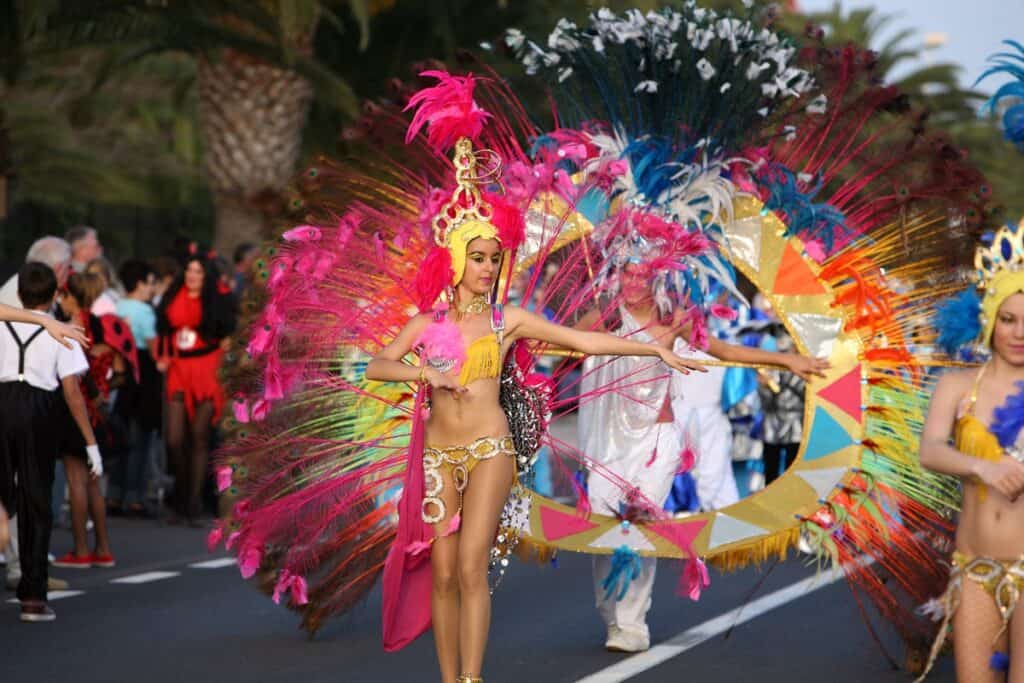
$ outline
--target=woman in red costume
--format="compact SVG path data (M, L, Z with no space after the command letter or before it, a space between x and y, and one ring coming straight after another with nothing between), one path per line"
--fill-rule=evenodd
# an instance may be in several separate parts
M166 373L167 408L166 441L175 472L175 514L171 522L187 521L190 526L199 526L202 488L206 473L212 429L222 412L225 396L218 376L223 354L223 342L234 330L235 314L231 299L218 285L218 279L209 261L197 255L191 255L186 263L184 271L168 289L158 309L158 331L161 335L159 368Z

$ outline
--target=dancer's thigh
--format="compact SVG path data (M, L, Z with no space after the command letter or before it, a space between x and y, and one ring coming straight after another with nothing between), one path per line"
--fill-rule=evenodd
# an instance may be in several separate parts
M480 462L473 468L464 497L462 521L462 529L459 552L466 560L473 559L475 563L482 561L486 564L495 536L501 512L508 498L514 478L515 464L513 458L505 455L501 455Z
M954 651L958 681L969 681L973 683L1002 683L1006 680L1004 674L992 670L990 666L994 640L1002 625L1002 619L992 597L977 583L966 578L963 581L961 602L953 618ZM995 644L995 648L1005 652L1008 638L1005 633Z

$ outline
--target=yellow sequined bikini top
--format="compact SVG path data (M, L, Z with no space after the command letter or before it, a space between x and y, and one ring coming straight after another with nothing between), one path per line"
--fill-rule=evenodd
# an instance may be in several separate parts
M974 413L980 382L985 370L986 365L977 373L968 401L967 409L957 420L954 434L956 448L966 455L994 462L998 462L1002 458L1003 449L997 438L990 430ZM979 484L980 495L983 500L988 490L983 484Z

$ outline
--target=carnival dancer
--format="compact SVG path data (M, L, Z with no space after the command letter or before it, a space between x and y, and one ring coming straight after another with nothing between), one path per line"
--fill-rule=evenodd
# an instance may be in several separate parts
M498 523L516 476L515 450L506 415L499 404L499 377L506 352L520 339L534 340L593 355L658 357L668 368L684 372L703 369L698 363L681 359L663 345L563 327L517 307L492 303L510 239L490 218L495 212L480 196L473 183L475 168L458 166L474 159L471 144L465 137L456 144L455 159L461 185L438 219L456 206L460 217L453 221L439 220L438 244L451 264L439 288L451 291L448 309L415 316L389 345L367 365L366 378L380 381L415 382L429 390L430 413L425 423L421 466L426 488L418 521L430 526L431 618L443 681L479 681L492 611L487 572ZM417 346L423 346L425 363L416 369L401 360ZM391 586L385 568L385 590L412 590L414 586Z
M921 439L921 464L931 470L959 477L964 485L949 587L939 601L943 621L922 680L937 657L952 623L957 679L965 681L1003 681L1008 666L1011 681L1020 681L1024 672L1024 621L1014 614L1024 586L1024 429L1024 221L1014 229L1001 228L990 247L979 247L975 260L981 299L970 289L943 307L936 321L951 350L976 337L992 354L980 368L945 374L938 382Z
M169 522L200 526L202 487L207 475L207 465L212 431L223 410L225 398L218 376L225 339L234 331L235 313L227 292L221 289L211 262L194 252L187 259L184 272L169 287L157 310L157 328L161 338L157 368L166 374L165 380L167 399L166 437L168 450L175 470L175 512Z
M689 470L704 454L696 446L717 446L711 441L696 443L686 440L688 419L699 419L701 410L683 407L691 400L698 406L707 399L698 396L705 374L679 382L663 365L642 359L589 357L585 362L581 394L602 390L593 399L581 401L578 424L580 448L589 463L598 465L599 473L591 467L586 495L593 511L641 521L663 506L677 472ZM609 291L615 298L610 313L589 312L576 326L610 330L617 335L671 349L678 344L683 353L694 354L697 349L708 349L704 357L741 362L779 364L802 376L823 375L829 364L824 360L735 346L707 336L704 321L696 308L685 309L685 292L668 299L666 283L674 273L659 270L655 264L681 264L696 253L690 245L700 236L652 216L626 212L614 220L618 224L605 250L605 270L597 279L611 283ZM650 636L645 614L649 612L657 559L639 558L640 570L622 591L609 582L615 562L615 555L594 555L593 565L596 605L607 629L606 650L635 653L650 648Z

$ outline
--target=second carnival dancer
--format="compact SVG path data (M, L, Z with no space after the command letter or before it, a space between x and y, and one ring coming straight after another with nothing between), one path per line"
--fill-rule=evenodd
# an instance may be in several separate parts
M677 419L676 411L698 420L685 406L708 398L696 396L706 375L673 376L664 365L641 358L608 359L593 355L585 360L581 390L584 395L605 386L609 388L580 406L578 428L580 449L591 463L616 475L625 485L592 468L587 483L590 506L595 512L619 516L644 515L644 508L661 509L667 498L677 472L691 468L703 455L700 444L687 444L686 425ZM656 292L667 293L669 272L656 269L654 262L681 264L683 259L662 258L685 240L685 232L675 240L644 233L644 223L652 223L651 216L637 226L629 226L626 219L606 250L605 275L617 291L609 309L603 313L593 310L581 319L576 327L608 329L619 336L693 354L735 362L780 365L803 377L823 376L829 362L792 353L779 353L730 344L698 331L685 310L685 291L676 295L683 301L671 302L669 296L656 296ZM593 571L596 606L607 628L606 650L635 653L649 649L650 637L646 616L651 606L657 559L650 557L639 558L640 570L622 591L612 583L613 555L593 555ZM717 409L721 393L711 397Z
M946 374L937 383L921 438L920 459L923 467L959 478L962 482L962 497L948 587L944 594L925 608L943 621L920 680L924 680L942 649L952 625L957 680L982 683L1024 682L1024 620L1014 615L1024 589L1024 353L1024 219L1015 227L1007 225L995 233L990 244L977 246L974 259L974 283L939 307L935 321L941 347L955 358L965 346L972 345L989 359L979 368ZM1001 73L1014 79L997 91L985 106L993 108L1004 98L1018 95L1024 83L1019 64L1024 60L1024 48L1017 42L1003 41L1018 53L1002 52L990 58L992 65L979 80ZM1023 106L1008 106L1004 115L1004 136L1024 152L1024 126L1020 125Z
M1014 614L1024 588L1024 448L1024 220L1017 228L1001 228L990 247L980 247L975 257L981 300L972 288L944 307L938 318L940 331L953 348L970 339L954 338L962 331L979 340L992 356L981 368L948 373L938 382L921 439L921 463L929 469L961 478L964 486L949 587L936 606L944 617L922 681L941 650L951 623L958 681L1007 681L1006 670L1013 672L1008 680L1024 681L1024 620Z
M698 363L680 358L664 345L624 339L614 335L576 330L558 325L518 307L492 303L504 261L508 258L501 231L490 219L492 212L475 185L476 168L470 140L459 139L454 156L459 187L434 224L437 244L452 260L446 288L449 298L448 309L414 316L398 335L366 368L367 379L398 382L416 382L429 391L430 413L425 423L421 465L425 491L419 520L400 519L400 526L421 523L430 527L430 584L393 585L385 568L384 588L409 605L424 604L415 593L430 590L430 614L416 614L414 605L406 609L410 621L401 627L414 637L432 622L442 681L479 682L492 612L487 568L500 516L516 477L515 452L508 421L499 403L499 378L505 354L518 339L532 339L589 354L656 357L671 369L685 372L704 369ZM426 362L417 369L402 362L402 358L421 345ZM453 208L458 218L442 220Z

